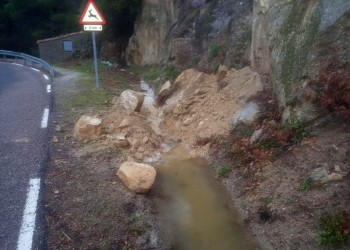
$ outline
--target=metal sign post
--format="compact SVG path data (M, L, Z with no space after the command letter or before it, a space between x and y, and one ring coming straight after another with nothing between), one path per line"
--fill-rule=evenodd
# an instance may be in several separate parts
M96 89L99 89L99 81L98 66L97 57L96 40L96 36L95 31L102 31L102 24L106 24L105 20L102 15L93 1L94 0L89 0L82 15L80 19L80 24L84 24L84 30L87 31L92 31L93 52L94 56L94 64L96 80Z
M93 50L94 58L95 75L96 77L96 89L99 89L99 77L98 70L97 55L96 42L96 38L95 31L92 31Z

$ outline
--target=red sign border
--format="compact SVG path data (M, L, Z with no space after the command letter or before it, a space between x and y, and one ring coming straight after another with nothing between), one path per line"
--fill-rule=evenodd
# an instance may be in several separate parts
M94 0L89 0L89 1L86 6L82 16L81 17L79 21L80 24L87 25L99 25L106 24L106 22L104 18L100 12L96 5L93 1ZM100 17L101 17L102 21L92 22L83 22L83 20L85 16L88 11L88 9L90 5L90 3L91 3Z

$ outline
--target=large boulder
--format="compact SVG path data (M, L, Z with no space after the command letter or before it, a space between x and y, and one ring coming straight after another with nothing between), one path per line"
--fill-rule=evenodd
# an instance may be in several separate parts
M131 90L126 90L122 92L120 96L120 101L122 105L126 110L130 111L134 111L139 112L141 108L145 98L145 94Z
M137 193L145 193L151 188L154 183L156 176L156 170L150 165L133 162L127 161L122 164L118 170L117 175L121 180L126 187L133 191Z
M98 137L102 132L102 120L99 118L95 116L89 116L83 115L78 121L75 125L74 130L74 137L78 139L89 139Z

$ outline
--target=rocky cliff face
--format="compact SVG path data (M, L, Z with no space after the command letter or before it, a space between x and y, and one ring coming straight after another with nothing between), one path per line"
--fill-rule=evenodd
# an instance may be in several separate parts
M135 25L135 31L129 42L127 52L128 62L137 64L174 63L181 69L195 67L203 71L215 71L221 63L229 67L240 68L249 65L256 71L269 79L281 108L288 108L286 117L294 114L311 119L317 114L317 110L310 104L300 103L300 91L307 88L307 80L316 75L321 64L319 59L328 60L336 50L337 58L349 59L349 51L345 41L349 34L348 25L349 21L350 1L346 0L250 0L246 1L236 0L144 0L143 9ZM327 48L333 47L332 51Z
M135 31L129 42L129 45L127 49L127 59L130 63L143 65L147 64L164 63L169 60L169 56L171 44L171 38L170 33L174 25L176 25L178 16L178 8L175 8L177 1L169 0L145 0L143 2L142 11L135 23Z
M314 0L307 1L295 0L258 0L254 2L252 42L252 53L251 61L253 69L260 73L269 75L273 84L276 96L281 107L285 107L294 102L300 93L296 90L301 84L305 88L308 78L312 78L318 71L317 66L314 62L321 57L320 50L323 47L324 53L328 53L324 49L331 45L325 41L332 37L334 42L348 33L344 30L340 33L330 27L338 26L338 23L346 16L345 13L350 10L350 1L344 0L330 1L332 0L322 0L318 1Z
M143 5L143 9L135 24L135 31L129 42L127 53L128 62L138 64L148 64L170 62L174 62L183 69L196 66L204 70L212 70L211 65L216 68L221 62L231 67L241 68L249 64L249 60L251 33L252 0L247 1L231 0L144 0Z

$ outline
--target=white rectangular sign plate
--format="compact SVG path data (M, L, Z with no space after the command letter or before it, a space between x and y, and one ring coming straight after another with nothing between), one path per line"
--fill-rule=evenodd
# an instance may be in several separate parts
M87 31L102 31L102 25L84 25L84 30Z

